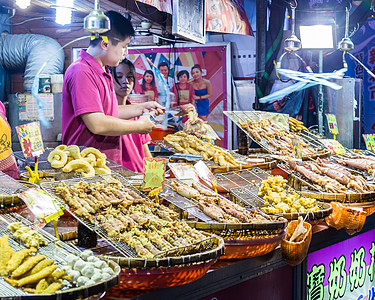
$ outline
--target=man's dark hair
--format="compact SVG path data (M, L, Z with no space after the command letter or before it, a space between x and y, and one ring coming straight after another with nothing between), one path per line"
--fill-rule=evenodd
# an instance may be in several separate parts
M107 36L115 47L119 42L123 41L129 37L135 36L135 31L130 21L125 17L121 14L115 11L108 11L104 14L110 19L110 30L100 35L100 36ZM97 46L101 40L101 37L100 38L96 38L90 42L90 46Z
M169 70L169 66L167 62L164 61L158 64L158 69L160 69L160 67L164 66L168 67Z
M178 72L177 77L178 81L180 77L185 74L186 76L187 74L187 79L189 79L189 72L185 70L181 70L183 71Z

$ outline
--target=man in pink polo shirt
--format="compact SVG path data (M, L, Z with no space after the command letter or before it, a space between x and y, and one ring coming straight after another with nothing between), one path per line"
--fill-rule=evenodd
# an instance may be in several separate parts
M130 21L119 13L112 11L106 13L110 21L111 29L100 36L92 40L87 51L82 50L79 58L66 70L63 87L62 116L62 140L63 144L95 147L106 154L108 158L120 164L122 160L122 151L120 139L121 135L133 133L146 134L152 131L155 126L150 120L148 115L141 116L138 120L127 120L149 112L155 116L164 112L164 107L155 102L149 102L121 107L118 107L111 74L107 66L117 66L126 55L131 36L135 33Z

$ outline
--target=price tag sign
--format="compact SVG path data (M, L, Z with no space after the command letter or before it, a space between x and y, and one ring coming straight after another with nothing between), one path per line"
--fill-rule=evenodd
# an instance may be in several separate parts
M375 143L374 134L363 134L363 136L367 150L371 151L375 151Z
M337 124L336 117L334 114L326 114L327 119L330 133L334 135L337 135L339 133Z
M44 191L40 189L35 188L31 188L19 194L19 196L26 204L32 213L39 219L47 223L51 221L56 220L63 214L63 212L59 204L49 194Z
M298 139L294 138L292 138L293 147L293 151L295 158L300 159L302 159L302 154L301 150L300 141Z
M41 133L39 121L34 122L18 126L16 128L19 140L25 157L37 157L41 155L44 151L44 147Z
M331 139L319 139L319 141L323 143L331 152L333 154L342 154L346 152L346 150L337 140Z
M143 182L143 190L146 191L150 191L156 188L163 187L164 187L165 176L166 166L166 159L162 158L145 158L145 163L144 168L145 170Z
M194 165L194 169L195 169L200 179L201 179L208 185L214 188L216 188L217 184L217 181L213 174L207 166L203 161L199 161Z

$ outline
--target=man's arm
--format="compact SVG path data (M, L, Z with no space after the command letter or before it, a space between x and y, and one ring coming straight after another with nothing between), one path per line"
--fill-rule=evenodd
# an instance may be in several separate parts
M152 102L146 102L137 104L127 105L123 105L119 106L119 117L126 120L135 117L139 116L146 112L152 113L155 116L162 114L165 112L165 108L156 102L154 101L150 101Z
M152 131L155 126L150 120L150 116L142 116L137 120L124 120L109 116L99 112L93 113L88 113L80 115L80 116L87 127L91 132L98 135L111 136L117 136L134 133L146 134Z

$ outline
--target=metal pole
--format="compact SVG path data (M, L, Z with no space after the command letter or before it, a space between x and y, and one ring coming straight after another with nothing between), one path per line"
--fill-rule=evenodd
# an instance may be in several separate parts
M318 107L318 132L323 135L323 106L324 100L323 85L319 85ZM323 73L323 52L321 49L319 52L319 73Z
M267 1L261 0L256 2L256 61L256 74L255 79L256 88L258 91L265 69L266 45L267 21ZM256 93L254 107L254 109L259 110L260 108L259 100L259 96L257 92Z

